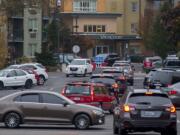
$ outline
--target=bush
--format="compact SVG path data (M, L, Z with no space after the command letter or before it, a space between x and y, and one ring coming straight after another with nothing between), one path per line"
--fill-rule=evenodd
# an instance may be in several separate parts
M45 66L56 66L56 63L53 57L52 53L37 53L35 54L37 62L43 64Z
M142 63L144 59L144 56L140 55L132 55L134 56L130 56L131 62L136 63Z

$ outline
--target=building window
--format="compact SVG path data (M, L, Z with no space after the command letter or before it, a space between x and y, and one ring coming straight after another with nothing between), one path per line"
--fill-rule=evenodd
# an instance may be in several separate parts
M138 23L132 23L131 26L131 32L134 33L138 33Z
M38 27L37 23L37 19L34 18L32 19L33 18L29 19L29 27L28 25L29 29L29 32L37 32Z
M105 25L84 25L84 32L88 32L93 33L91 32L96 33L105 33L106 32L106 28Z
M73 11L76 12L96 12L96 0L74 0L73 5Z
M37 44L29 44L29 49L28 47L29 52L29 56L34 57L36 52L37 52Z
M132 12L136 12L138 9L138 3L136 2L132 2Z

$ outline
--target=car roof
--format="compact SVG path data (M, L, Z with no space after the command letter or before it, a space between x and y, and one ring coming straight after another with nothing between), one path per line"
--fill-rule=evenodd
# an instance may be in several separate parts
M90 82L73 82L65 84L68 85L86 85L91 86L89 85L98 86L106 86L104 84L100 83L96 83L92 82L94 83Z

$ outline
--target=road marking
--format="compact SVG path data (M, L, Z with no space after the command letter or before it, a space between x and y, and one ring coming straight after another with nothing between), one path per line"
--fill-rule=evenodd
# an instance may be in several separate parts
M145 78L143 77L134 77L135 80L143 80Z

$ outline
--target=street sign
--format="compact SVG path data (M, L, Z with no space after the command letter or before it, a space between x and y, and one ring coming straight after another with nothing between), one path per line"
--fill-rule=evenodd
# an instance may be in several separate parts
M96 64L100 64L103 63L104 59L103 57L95 57L95 62Z
M76 54L80 52L80 47L78 45L74 45L72 49L74 51L72 52Z

